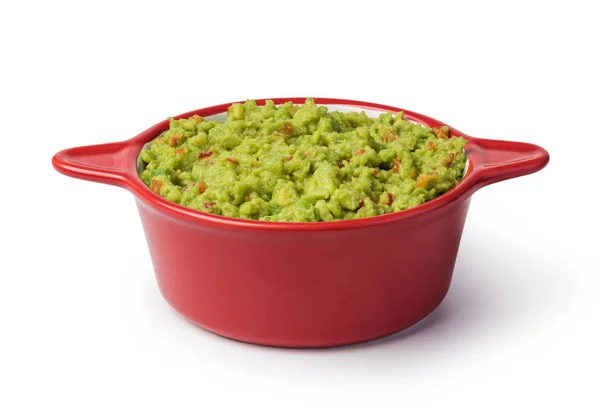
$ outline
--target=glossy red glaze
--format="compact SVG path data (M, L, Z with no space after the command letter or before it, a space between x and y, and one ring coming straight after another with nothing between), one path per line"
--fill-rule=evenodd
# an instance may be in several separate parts
M69 176L125 187L135 195L159 285L165 299L182 315L208 330L233 339L260 344L287 347L324 347L349 344L375 339L401 330L421 320L439 305L448 290L471 195L478 189L488 184L538 171L548 163L549 155L545 150L532 144L474 138L451 128L453 134L467 137L468 169L464 178L454 189L431 201L406 211L369 218L325 223L276 223L227 218L189 209L170 202L154 194L137 178L136 159L143 145L168 128L167 119L128 141L69 149L56 154L52 161L58 171ZM350 106L369 110L398 112L403 109L370 103L338 99L316 98L317 104ZM224 112L229 103L182 114L177 118L195 115L208 116ZM434 127L446 124L404 109L406 118ZM289 101L301 104L306 98L280 98L272 100L277 104Z

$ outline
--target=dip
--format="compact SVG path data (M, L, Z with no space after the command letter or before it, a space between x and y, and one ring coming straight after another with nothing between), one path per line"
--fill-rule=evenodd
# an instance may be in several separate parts
M433 129L407 121L402 114L383 113L377 118L370 118L363 112L332 112L308 98L303 105L294 105L290 102L277 106L270 100L262 107L251 100L228 107L226 121L210 121L196 115L186 119L170 119L170 128L145 147L139 155L145 166L140 173L141 180L155 193L171 201L193 209L224 216L267 221L310 222L354 219L401 211L428 201L453 188L462 178L466 160L463 150L466 140L452 135L447 126Z

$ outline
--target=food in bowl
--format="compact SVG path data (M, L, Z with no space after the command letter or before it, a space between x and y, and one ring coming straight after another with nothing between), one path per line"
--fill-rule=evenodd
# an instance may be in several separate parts
M288 102L276 106L270 99L261 107L254 100L229 105L226 121L207 120L197 115L182 119L171 119L169 129L155 139L140 152L143 168L139 176L151 190L168 200L193 209L229 217L280 222L313 222L355 219L401 211L429 201L453 188L462 178L467 160L463 149L467 141L451 134L448 127L430 128L405 119L403 113L383 113L377 118L369 118L365 112L330 112L327 107L317 105L309 97L301 106Z

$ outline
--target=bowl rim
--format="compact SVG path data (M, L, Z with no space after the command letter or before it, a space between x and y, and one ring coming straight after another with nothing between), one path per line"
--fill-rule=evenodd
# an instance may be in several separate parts
M467 162L466 169L462 178L454 187L438 197L416 206L397 212L387 213L371 217L322 222L274 222L249 219L228 217L196 210L170 201L153 192L142 181L137 170L137 158L143 147L161 133L168 129L168 119L157 124L130 140L140 144L136 147L135 174L129 174L136 183L134 191L138 197L166 212L173 213L181 218L204 221L214 224L221 224L239 227L267 230L309 230L313 231L324 230L338 230L383 224L408 218L428 212L443 206L461 197L473 187L474 181L474 164L470 157L470 143L474 138L467 135L448 125L452 135L464 137L468 141L464 150L467 155ZM394 113L403 112L406 119L422 124L431 128L447 125L433 118L408 110L386 105L354 100L331 98L322 98L314 97L316 105L330 106L332 105L354 107L358 110L376 111L381 113L390 112ZM241 103L245 101L237 101L189 111L172 117L174 119L187 118L195 114L205 117L224 113L229 106L234 103ZM307 97L293 97L289 98L268 98L254 99L260 107L268 100L272 100L277 105L291 101L295 104L303 104Z

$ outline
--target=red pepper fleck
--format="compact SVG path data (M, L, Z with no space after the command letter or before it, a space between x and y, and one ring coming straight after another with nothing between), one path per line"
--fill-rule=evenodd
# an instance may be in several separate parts
M228 157L228 158L225 159L230 162L235 164L239 164L239 161L237 159Z
M289 156L284 159L284 163L286 163L292 159L294 157L291 155Z
M417 178L416 182L415 187L420 188L425 188L428 184L430 180L434 178L437 174L435 171L431 173L426 175L421 175Z
M339 168L343 168L344 166L343 162L338 162L338 164Z
M395 159L393 165L392 169L392 173L398 173L399 169L399 165L401 164L401 161L397 159Z
M391 130L386 130L382 135L382 140L383 142L387 142L394 141L398 139L398 136L395 131Z
M176 145L178 140L184 137L185 136L181 133L176 133L172 135L169 140L169 144L172 146L174 146Z
M283 134L277 131L276 131L271 134L277 137L283 136Z
M310 157L310 153L309 152L305 152L304 154L306 158L309 158Z
M208 188L207 184L203 181L199 181L197 185L197 187L199 194L203 194L206 190Z
M388 198L389 200L388 205L392 206L390 205L392 204L394 199L392 194L389 192L387 192Z
M204 207L208 209L209 209L215 206L213 205L216 205L216 202L206 202L208 203L204 203Z
M374 175L378 175L379 174L379 170L375 169L373 171Z
M364 200L361 200L359 203L359 208L365 207L364 206Z
M213 151L203 151L199 153L198 158L199 159L201 159L209 157L213 154Z
M436 148L436 146L434 142L430 141L427 144L427 148L430 150L435 150Z
M175 150L175 153L179 156L183 155L185 153L186 149L184 147L180 147Z
M150 185L151 190L158 194L160 191L162 187L163 183L163 181L159 179L152 179Z
M448 126L440 126L442 127L432 129L435 135L445 140L449 138L450 131Z
M366 151L364 149L360 149L356 151L355 152L354 154L358 156L363 155Z
M286 122L282 124L282 129L281 127L282 132L286 134L287 135L292 135L294 134L294 130L292 126L289 122Z
M251 193L247 193L244 198L246 202L247 201L250 201L251 199Z
M449 155L449 159L450 160L446 161L445 166L447 167L451 165L455 158L455 153L450 153Z

